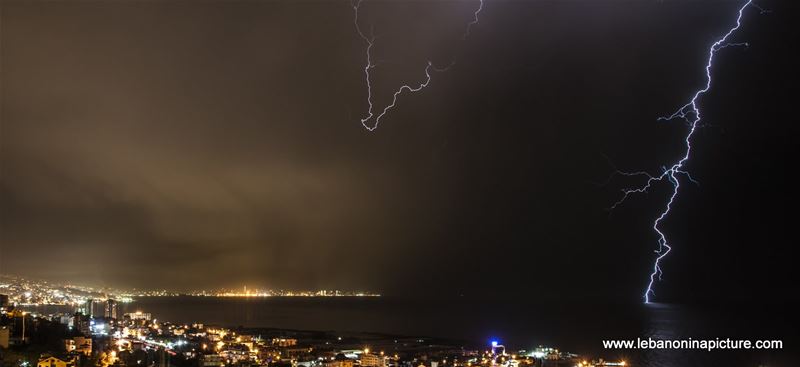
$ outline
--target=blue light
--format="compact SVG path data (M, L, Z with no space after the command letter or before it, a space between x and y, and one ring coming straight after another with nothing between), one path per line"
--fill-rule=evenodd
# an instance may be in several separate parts
M499 346L498 345L498 341L495 340L491 341L492 348L493 347Z

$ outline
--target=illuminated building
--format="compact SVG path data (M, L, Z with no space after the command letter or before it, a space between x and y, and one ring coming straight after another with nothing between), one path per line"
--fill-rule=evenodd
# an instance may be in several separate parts
M91 319L87 316L77 311L73 317L73 328L81 333L85 336L91 336Z
M146 321L150 321L151 319L151 314L140 311L137 311L133 313L128 313L124 314L123 318L128 319L132 321L139 321L141 320Z
M207 354L202 356L200 367L221 367L225 365L225 359L221 355L217 354Z
M344 354L340 353L334 357L333 361L328 361L324 363L324 367L353 367L354 363L352 359L347 358Z
M380 355L375 354L371 354L368 350L364 350L366 351L360 355L360 363L362 367L385 367L386 365L385 357Z
M91 356L92 350L92 339L87 337L73 337L75 338L65 340L65 345L67 352L73 352L80 353L86 356Z
M106 302L105 307L105 317L107 318L116 319L117 317L117 303L116 301L112 299L108 299Z
M40 359L37 364L37 367L72 367L75 365L74 361L65 361L55 357L50 356L45 358Z
M491 344L491 351L492 355L505 355L505 347L502 345L497 342L499 341L492 341Z
M272 344L281 347L288 347L297 345L297 339L291 338L273 338L272 340Z
M94 300L90 298L91 299L86 300L85 304L84 305L84 309L83 313L89 317L91 317L90 318L94 316L93 309L94 304Z

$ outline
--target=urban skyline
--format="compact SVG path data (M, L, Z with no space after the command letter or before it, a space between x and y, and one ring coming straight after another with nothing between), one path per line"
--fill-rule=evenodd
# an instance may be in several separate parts
M67 283L50 282L0 274L0 294L5 295L10 303L22 306L55 305L63 305L82 306L88 301L104 302L110 299L122 302L131 302L137 297L168 297L191 296L214 297L380 297L379 293L364 291L338 290L278 290L258 288L249 288L245 285L240 288L231 288L179 291L175 290L153 289L146 290L136 289L95 288Z

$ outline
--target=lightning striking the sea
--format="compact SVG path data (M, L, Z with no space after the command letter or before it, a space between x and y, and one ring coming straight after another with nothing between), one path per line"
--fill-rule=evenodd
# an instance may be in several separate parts
M362 30L359 21L359 10L364 0L355 0L352 5L354 13L354 24L357 32L361 39L367 44L366 53L366 63L364 67L364 73L366 81L367 91L367 99L368 107L366 115L360 119L362 125L369 131L374 131L379 125L382 118L392 109L396 106L399 96L405 92L414 93L421 91L429 85L431 81L431 71L442 72L449 70L453 63L443 68L436 68L430 60L424 70L425 77L423 82L416 84L405 84L398 88L393 94L391 102L382 108L378 107L378 113L373 98L372 88L371 71L378 66L372 62L372 49L375 44L375 36L370 32L369 36ZM468 23L462 39L466 39L469 35L471 29L479 20L479 14L483 10L484 0L479 0L479 4L477 9L473 14L473 19Z
M670 252L672 248L660 226L670 213L681 186L680 178L685 178L691 182L696 182L684 168L690 159L692 148L692 138L701 121L701 113L698 101L702 96L710 91L712 86L712 67L716 53L721 50L728 47L741 46L747 47L748 43L734 43L729 41L733 34L740 28L743 15L746 9L751 6L766 12L751 1L747 0L738 10L734 25L720 38L710 46L705 67L706 82L702 88L695 91L688 103L681 107L669 116L660 117L658 121L668 121L679 119L687 122L689 129L684 139L685 145L684 154L672 165L664 168L662 173L658 175L652 175L644 171L634 172L628 172L616 171L617 174L625 176L639 176L648 178L644 184L638 187L623 189L623 197L611 206L612 210L624 202L630 195L647 192L653 185L659 182L668 181L672 186L672 190L664 208L654 222L652 227L658 237L658 247L655 251L656 256L643 297L645 303L650 303L651 297L655 295L654 286L656 279L661 280L662 274L661 262Z
M685 148L681 157L670 166L665 166L660 174L654 175L644 171L631 172L615 171L618 175L630 177L643 177L647 179L642 186L623 189L621 198L610 207L611 211L627 200L631 195L646 192L656 184L665 181L671 183L672 189L663 209L653 223L652 228L658 236L658 248L654 251L656 255L643 297L645 303L651 303L651 296L655 295L654 287L656 280L661 280L663 272L660 264L672 249L661 226L662 222L668 217L681 188L681 179L697 184L685 167L691 157L693 136L701 122L701 111L699 105L700 98L712 89L712 68L717 51L730 47L749 47L747 42L730 42L729 40L740 27L745 10L750 7L758 8L763 14L767 11L754 4L752 0L747 0L738 10L734 25L720 38L709 47L705 68L706 77L704 86L694 92L690 100L670 115L657 118L661 121L684 120L687 124L688 130L684 138ZM363 31L359 22L359 10L364 0L355 0L352 6L354 13L354 25L359 36L366 44L366 63L363 69L366 83L368 108L365 116L359 120L364 128L371 132L377 129L383 117L397 105L398 97L404 93L416 93L429 86L432 78L431 73L447 71L453 64L437 69L430 60L424 70L425 79L417 84L410 83L402 85L394 91L390 103L381 108L377 106L374 100L371 71L377 67L372 58L372 50L375 44L375 37L370 31L369 35ZM478 23L480 14L483 9L485 0L479 0L479 4L465 30L462 39L466 39L469 35L472 27Z

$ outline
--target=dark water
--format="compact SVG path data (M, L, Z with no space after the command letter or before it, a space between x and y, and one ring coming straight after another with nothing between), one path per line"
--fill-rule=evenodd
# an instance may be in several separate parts
M164 320L187 322L199 320L218 324L319 330L368 331L395 334L446 337L482 344L495 337L513 348L530 348L540 345L554 346L578 353L588 353L609 358L625 358L644 366L800 366L792 357L796 354L798 317L793 305L724 305L695 307L668 305L618 305L583 303L557 305L518 301L510 296L503 300L450 299L344 298L279 298L257 299L195 298L146 298L125 306L128 311L145 310ZM638 337L666 339L707 338L778 339L784 340L784 351L651 351L638 353L634 351L602 350L602 339L634 339Z
M623 358L638 366L799 366L797 305L741 304L706 306L646 305L637 304L621 305L574 303L558 305L518 301L511 296L502 300L451 299L343 298L254 298L246 299L187 297L141 298L133 303L122 305L122 312L147 311L160 320L186 323L195 321L230 326L269 327L293 329L379 332L394 334L453 338L476 344L482 344L493 338L501 339L509 348L532 348L539 345L552 346L571 352L610 359ZM666 339L706 339L723 338L759 340L764 339L779 339L784 341L784 350L760 351L689 351L671 350L655 351L603 350L603 339L634 339L638 338Z

